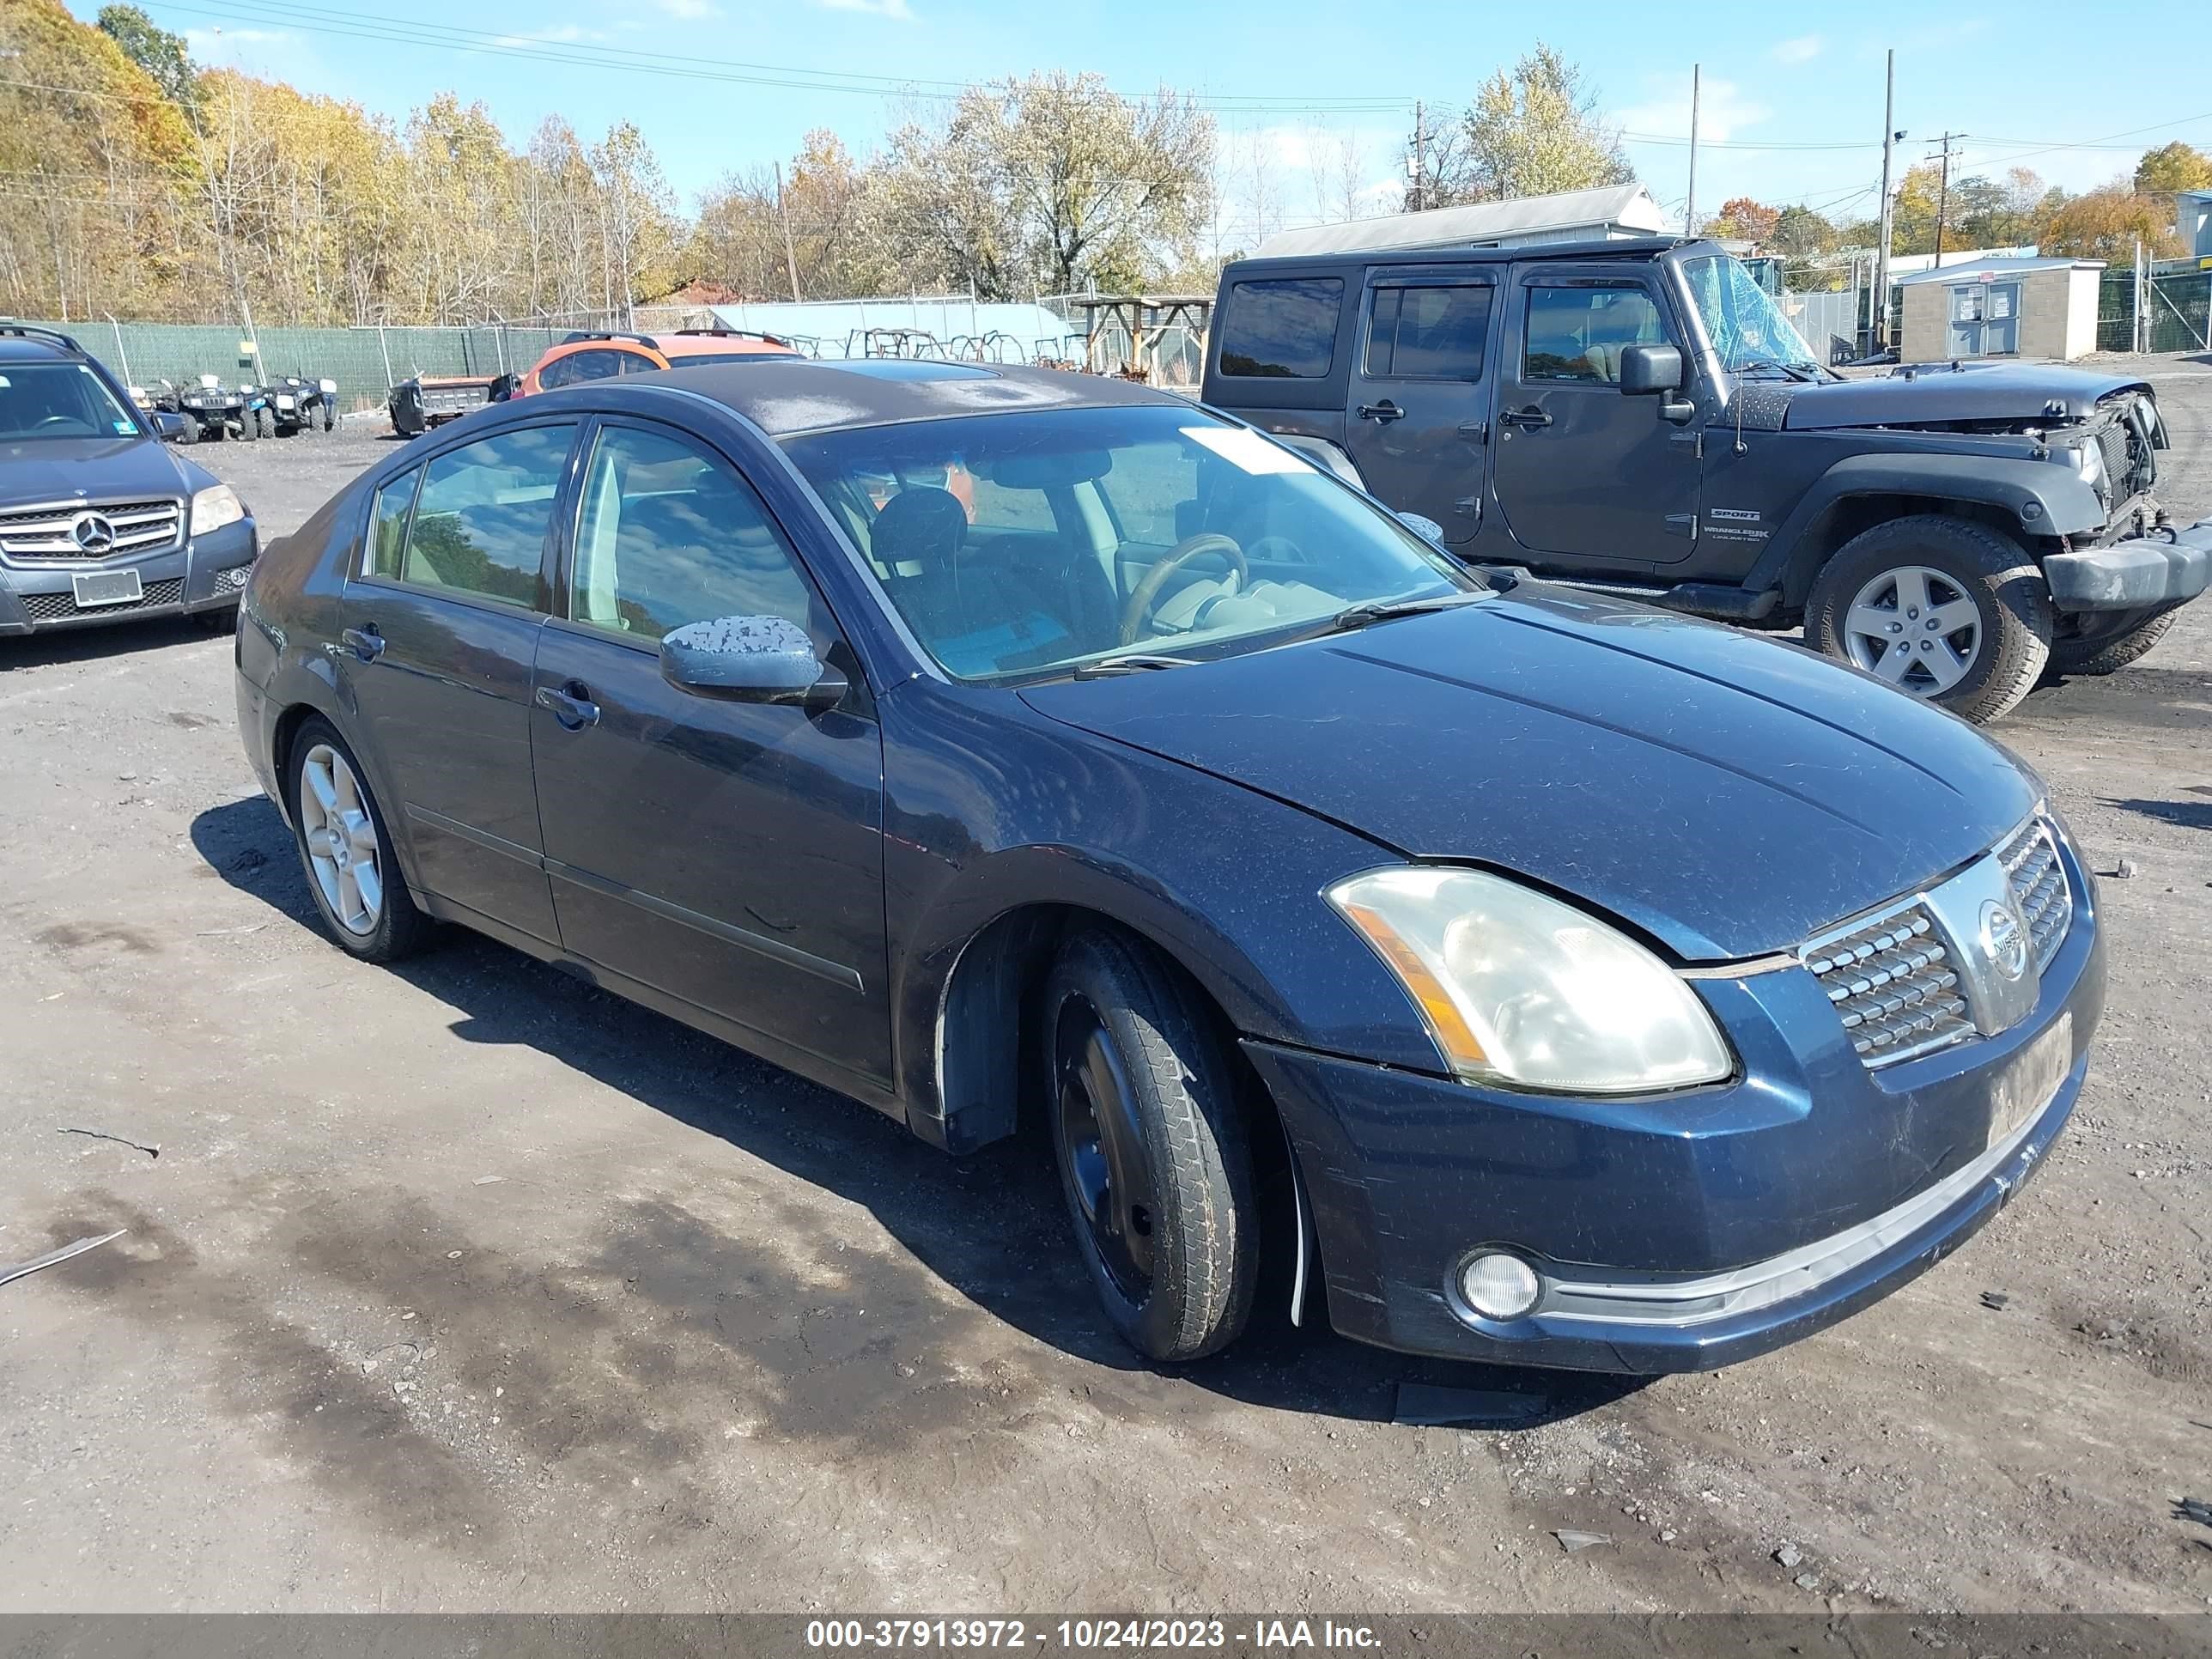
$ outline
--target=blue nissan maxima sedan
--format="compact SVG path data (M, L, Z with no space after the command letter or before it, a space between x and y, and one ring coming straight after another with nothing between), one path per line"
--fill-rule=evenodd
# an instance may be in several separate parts
M776 362L595 382L471 416L378 465L259 560L244 598L236 686L245 746L290 824L322 922L348 952L387 963L461 923L870 1103L949 1152L1047 1128L1079 1250L1111 1325L1153 1360L1191 1360L1238 1336L1266 1258L1303 1309L1359 1340L1443 1356L1635 1374L1715 1367L1802 1337L1897 1289L1990 1218L2045 1157L2080 1091L2106 986L2094 887L2034 777L1962 722L1803 651L1586 592L1467 569L1361 493L1251 428L1145 386L1042 371L916 362Z

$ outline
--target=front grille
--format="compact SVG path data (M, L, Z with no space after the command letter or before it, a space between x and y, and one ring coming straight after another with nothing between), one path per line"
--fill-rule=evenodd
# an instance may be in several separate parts
M20 597L33 623L49 623L94 616L115 615L175 605L182 599L184 584L181 579L169 579L146 583L140 599L128 603L85 607L78 606L71 592L32 594Z
M1971 1035L1974 1030L1949 953L1926 907L1916 900L1844 933L1800 948L1800 960L1818 978L1862 1059L1870 1065L1890 1063Z
M2073 902L2069 886L2048 826L2039 819L2033 819L1999 851L2012 896L2029 933L2039 973L2046 969L2066 936L2072 919Z
M163 550L178 544L183 523L183 504L176 500L154 500L112 503L75 501L0 512L0 553L15 561L87 561ZM80 518L89 513L106 520L113 534L112 545L88 550L78 544L71 532Z

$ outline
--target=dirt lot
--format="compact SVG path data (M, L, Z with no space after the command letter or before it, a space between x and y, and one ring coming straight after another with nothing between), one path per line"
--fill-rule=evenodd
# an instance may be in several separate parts
M2212 1533L2175 1515L2184 1493L2212 1498L2212 1071L2203 1036L2212 950L2212 603L2124 675L2042 690L1997 732L2047 776L2106 881L2112 1004L2075 1126L2021 1200L1965 1251L1885 1304L1815 1340L1722 1374L1633 1387L1433 1366L1282 1329L1185 1376L1141 1371L1096 1332L1043 1161L1027 1143L949 1162L875 1115L467 936L398 973L355 964L318 935L287 833L253 785L234 732L229 645L178 626L122 629L0 651L0 1261L119 1226L126 1239L0 1290L0 1609L2197 1609L2212 1603ZM200 452L282 532L386 441L360 429ZM1541 1389L1547 1419L1512 1433L1393 1425L1395 1387L1405 1380ZM2185 516L2212 513L2212 368L2156 365L2177 441L2166 495ZM1605 1533L1611 1546L1565 1555L1553 1528Z

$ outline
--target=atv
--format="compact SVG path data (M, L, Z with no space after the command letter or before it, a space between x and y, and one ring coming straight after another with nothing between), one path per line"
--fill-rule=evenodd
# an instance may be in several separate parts
M281 377L269 387L274 429L279 435L292 435L319 424L325 433L333 429L337 415L337 381L293 375Z
M270 395L265 388L244 381L228 386L216 374L201 374L197 385L185 388L179 398L179 411L194 423L192 435L202 441L219 441L228 435L249 440L269 434L275 428Z

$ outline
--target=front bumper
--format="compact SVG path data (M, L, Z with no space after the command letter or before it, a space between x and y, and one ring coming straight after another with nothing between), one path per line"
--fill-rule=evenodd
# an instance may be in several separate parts
M1342 1334L1395 1349L1478 1361L1633 1374L1712 1370L1789 1344L1883 1297L1939 1261L1991 1218L2039 1164L2075 1107L2106 991L2101 938L2085 873L2066 855L2077 905L2073 927L2043 977L2036 1010L2011 1030L1873 1071L1860 1062L1813 976L1796 968L1698 984L1742 1056L1742 1076L1729 1085L1629 1102L1519 1096L1264 1042L1245 1043L1288 1128L1315 1222L1331 1322ZM1488 1322L1461 1305L1450 1288L1458 1267L1477 1249L1508 1249L1535 1265L1551 1288L1532 1315ZM2016 1130L1990 1142L1995 1103L2036 1042L2064 1018L2072 1025L2063 1080Z
M0 637L215 610L237 604L258 550L258 530L249 517L161 552L97 562L0 563ZM138 571L143 596L135 603L79 607L75 599L74 576L125 568Z
M2212 518L2188 528L2130 538L2103 546L2051 556L2043 563L2055 608L2066 612L2170 609L2202 595L2212 576Z

